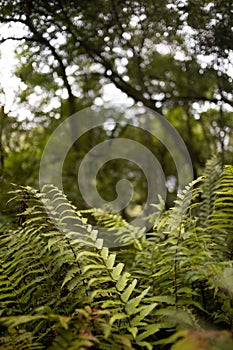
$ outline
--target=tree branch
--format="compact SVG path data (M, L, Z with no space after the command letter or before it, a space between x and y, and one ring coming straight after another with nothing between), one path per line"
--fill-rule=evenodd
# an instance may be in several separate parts
M8 17L6 18L2 16L0 16L0 22L3 23L11 23L9 22L19 23L26 24L25 21L25 20L18 18L17 19L13 17Z
M31 37L27 37L24 36L20 37L16 38L18 37L11 37L3 38L0 40L0 44L5 42L9 40L21 41L23 40L31 42L34 42L35 40L35 38Z
M217 103L222 101L232 106L233 106L233 101L231 101L226 98L222 96L221 95L221 100L220 100L216 98L209 98L204 96L200 96L201 95L197 96L173 96L171 97L175 100L185 101L183 100L194 101L199 101L208 102ZM168 99L165 98L160 101L162 102L168 100Z

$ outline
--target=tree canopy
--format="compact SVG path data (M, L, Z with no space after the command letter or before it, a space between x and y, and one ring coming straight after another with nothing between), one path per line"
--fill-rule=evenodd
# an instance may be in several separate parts
M231 160L232 146L232 16L232 2L228 0L201 1L161 0L121 1L117 0L77 1L54 0L50 1L18 0L14 1L0 1L1 9L0 21L4 27L18 25L14 35L4 35L0 41L14 40L18 42L17 53L19 63L15 73L25 85L18 93L18 103L31 112L34 123L38 126L43 122L42 128L46 125L47 133L55 127L57 119L65 118L75 112L104 98L104 87L111 83L130 98L131 103L147 107L160 113L172 123L184 139L192 159L195 175L201 174L205 162L213 153L220 153L223 162ZM13 137L6 129L1 132L2 137L1 159L14 159L14 155L7 151L6 139ZM166 177L175 174L169 165L160 146L156 155L164 162ZM44 131L37 126L37 138L41 136L41 148L47 138ZM39 154L37 150L30 146L28 151ZM25 121L19 130L25 134ZM7 118L3 112L2 119ZM10 111L9 118L13 115Z
M75 95L93 98L93 93L98 94L101 86L109 80L137 102L141 102L150 108L160 110L165 107L179 104L183 105L195 102L223 102L232 106L230 80L227 70L232 51L232 19L230 15L232 10L231 1L120 1L114 0L100 1L60 1L3 1L0 20L4 23L20 23L25 30L22 36L15 35L12 39L24 41L21 52L26 58L24 69L20 72L22 79L35 84L49 84L49 78L53 81L60 77L70 99ZM209 62L203 64L204 58L209 56Z

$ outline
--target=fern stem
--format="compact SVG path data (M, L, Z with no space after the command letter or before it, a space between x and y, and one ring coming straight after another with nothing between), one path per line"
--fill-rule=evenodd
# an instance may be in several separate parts
M75 263L76 263L78 267L80 272L80 276L82 276L82 271L81 266L78 260L77 261L77 256L75 251L71 244L70 243L69 239L66 236L66 241L68 245L68 246L72 252L72 253L74 257ZM82 283L84 287L85 293L85 294L88 298L87 284L85 280L86 279L82 279Z
M181 232L181 225L179 228L177 240L177 247L175 251L174 264L174 275L173 279L174 285L175 303L175 304L177 308L178 300L178 294L177 277L177 273L178 269L177 264L177 260L178 246L180 242Z

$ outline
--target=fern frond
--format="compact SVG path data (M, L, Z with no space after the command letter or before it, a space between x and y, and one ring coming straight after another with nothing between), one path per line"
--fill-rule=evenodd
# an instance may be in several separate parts
M99 237L103 239L104 245L112 247L127 245L132 244L132 242L140 247L140 243L139 241L141 237L145 234L145 228L136 227L131 225L123 219L119 213L108 212L107 210L103 210L98 208L91 208L93 209L83 210L79 212L85 215L90 214L94 217L99 233Z
M177 198L174 203L176 204L174 206L170 211L167 218L168 220L168 225L167 227L168 231L172 232L178 229L183 223L188 215L190 215L190 212L195 205L194 203L195 199L199 196L200 192L200 187L197 187L197 183L198 185L203 182L204 177L200 177L198 178L187 185L185 187L182 193L178 193Z
M69 202L67 198L62 191L58 190L55 186L49 185L45 185L42 190L45 195L43 201L50 217L56 226L59 231L65 234L68 238L73 240L73 242L88 246L101 248L103 241L97 238L98 232L97 230L93 229L91 225L87 225L86 219L84 219L74 206Z
M204 227L208 226L208 220L213 211L215 196L215 187L217 182L218 182L220 174L221 174L222 170L219 159L215 156L208 160L207 162L204 171L203 175L205 179L201 187L202 194L201 195L201 203L202 203L199 215L200 226Z
M155 346L167 343L165 339L178 328L190 328L198 331L206 320L230 329L233 323L232 296L230 280L232 276L232 259L225 251L231 252L230 239L232 231L232 187L233 169L228 166L223 171L216 168L216 177L211 180L213 163L208 163L204 178L200 178L188 185L178 197L175 207L161 215L154 215L155 224L153 232L146 236L143 228L135 228L113 213L104 213L93 208L98 223L117 247L106 248L103 244L101 227L97 229L88 223L81 212L71 204L63 193L53 186L45 186L43 194L29 187L21 187L14 192L16 202L27 201L24 212L19 212L20 227L0 227L0 340L2 349L89 349L131 349L140 348L151 349Z
M210 216L208 221L210 224L210 228L214 228L228 233L233 235L233 166L226 166L225 170L221 175L216 183L215 190L215 198L213 204L213 209Z

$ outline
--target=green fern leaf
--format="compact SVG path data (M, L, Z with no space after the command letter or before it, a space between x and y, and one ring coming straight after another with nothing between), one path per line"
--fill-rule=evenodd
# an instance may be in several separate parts
M124 264L122 263L118 263L113 269L111 273L111 277L116 281L118 281L121 275L122 269L123 271Z
M129 299L136 286L137 282L137 279L134 279L132 282L121 295L121 300L126 303Z
M148 325L144 328L147 329L142 333L139 334L136 338L137 343L140 344L141 344L141 341L145 339L159 331L161 328L159 324L150 324L152 325Z
M117 313L115 314L111 317L109 323L111 324L109 325L113 325L116 321L122 320L124 320L128 319L128 315L124 313Z
M119 279L116 284L116 287L118 291L123 291L125 288L128 282L130 275L130 273L126 272L124 272ZM124 301L123 298L122 300Z
M108 269L112 269L114 265L116 257L116 255L114 254L110 254L107 259L106 261L106 265Z
M153 303L148 305L140 307L138 310L138 311L140 314L136 316L131 320L131 324L132 326L136 326L138 327L140 325L141 321L145 319L145 317L149 315L152 311L158 304L157 303Z
M127 314L132 315L140 311L138 308L137 308L141 301L145 296L148 292L150 288L149 286L148 288L143 291L140 295L128 301L125 307Z

